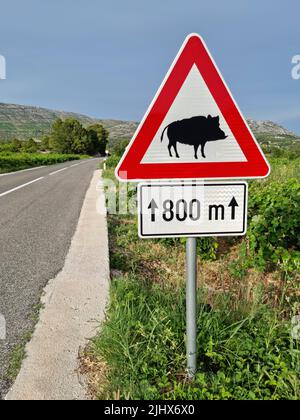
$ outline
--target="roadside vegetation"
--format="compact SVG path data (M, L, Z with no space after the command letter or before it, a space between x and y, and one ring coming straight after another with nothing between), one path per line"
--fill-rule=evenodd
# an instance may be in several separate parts
M300 149L300 138L295 136L289 135L276 135L269 133L261 133L256 135L256 138L267 153L271 153L275 157L286 155L299 155Z
M83 156L67 154L52 154L30 153L14 153L4 154L0 153L0 173L4 173L21 170L29 168L60 163L75 160L84 159L89 157L87 156Z
M21 141L17 139L4 143L0 143L0 173L10 172L42 165L48 165L85 158L95 155L104 155L108 138L108 133L101 124L95 124L86 128L78 121L74 119L61 120L59 119L53 123L52 129L50 134L43 137L39 140L35 140L31 138L25 141Z
M266 180L250 182L249 201L249 228L246 238L198 239L198 270L199 274L198 301L198 371L194 382L188 381L186 376L185 339L185 239L139 240L137 233L136 216L110 214L108 218L112 283L109 309L101 333L94 339L82 357L82 370L88 374L93 398L142 399L245 399L300 400L300 329L295 316L300 314L300 157L293 155L286 157L286 150L283 157L268 156L272 167L272 175ZM116 150L107 162L104 177L114 178L114 168L123 150Z

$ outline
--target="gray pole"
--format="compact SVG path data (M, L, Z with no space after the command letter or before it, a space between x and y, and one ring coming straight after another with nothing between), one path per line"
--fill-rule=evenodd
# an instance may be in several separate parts
M197 254L196 250L197 242L196 238L188 238L186 245L186 270L187 274L186 287L186 318L187 340L187 365L188 375L190 379L194 379L197 367L196 357L197 359L197 345L196 341L197 337Z

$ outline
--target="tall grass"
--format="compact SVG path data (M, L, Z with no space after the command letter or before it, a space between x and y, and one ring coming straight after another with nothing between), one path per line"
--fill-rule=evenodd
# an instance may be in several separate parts
M185 349L185 295L183 287L177 290L156 284L149 285L139 278L129 276L118 278L112 285L110 309L102 333L94 340L95 355L105 360L109 367L109 386L97 397L102 398L112 398L117 392L121 399L248 399L300 399L300 360L297 345L291 338L289 325L279 320L275 312L259 302L253 305L247 315L241 316L241 311L231 309L230 298L222 296L212 309L205 302L205 293L199 290L198 295L198 337L198 372L194 382L188 382L185 373L186 364Z
M299 285L286 288L287 277L275 263L275 273L258 269L257 261L249 253L249 247L257 239L257 247L253 247L254 255L270 263L274 257L262 252L269 246L275 246L277 242L269 239L270 235L277 235L282 224L288 223L287 217L290 207L296 206L299 171L299 159L289 160L280 158L271 160L273 172L269 179L253 183L250 189L250 225L248 237L234 241L222 241L218 255L212 255L218 260L209 262L199 261L201 269L199 281L197 322L198 326L198 369L194 382L188 381L186 375L185 328L184 245L179 241L153 240L138 240L136 218L129 216L109 216L110 257L113 277L110 303L106 319L101 332L92 342L91 349L94 358L106 364L105 379L96 390L97 398L145 399L252 400L298 400L300 396L300 356L299 341L293 338L291 318L299 310ZM283 256L285 273L292 279L298 278L291 261L286 257L297 249L290 250L290 242L278 236L279 244L285 252ZM297 228L292 226L288 236L289 241L297 237ZM110 167L109 161L105 176L112 177L115 159ZM286 207L281 208L280 199ZM297 248L293 241L292 248ZM273 298L278 293L279 298Z

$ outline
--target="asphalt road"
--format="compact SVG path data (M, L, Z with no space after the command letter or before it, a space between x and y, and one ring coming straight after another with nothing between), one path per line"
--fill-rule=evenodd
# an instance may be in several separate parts
M43 289L50 279L54 278L62 268L76 228L85 195L93 174L99 163L99 158L86 161L75 161L2 176L0 174L0 316L5 316L7 333L6 340L0 340L0 399L4 397L10 384L6 374L11 353L22 340L22 337L32 330L34 323L34 317Z

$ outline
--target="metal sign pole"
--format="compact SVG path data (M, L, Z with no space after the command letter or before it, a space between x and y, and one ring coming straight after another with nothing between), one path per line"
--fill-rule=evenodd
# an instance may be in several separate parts
M186 248L186 269L187 273L186 288L186 323L187 345L187 365L188 375L190 379L193 379L195 375L197 367L197 254L196 250L197 242L196 238L191 237L187 239Z

